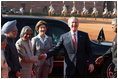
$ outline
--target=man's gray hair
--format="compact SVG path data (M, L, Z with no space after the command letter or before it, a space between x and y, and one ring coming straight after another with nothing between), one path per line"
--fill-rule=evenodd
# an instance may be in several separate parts
M112 21L113 23L114 21L117 25L117 18L113 18Z
M74 17L70 17L68 20L68 25L72 19L75 19L79 22L78 18Z
M26 30L31 30L33 32L31 28L28 26L24 26L21 31L20 36L22 39L23 35L28 31Z

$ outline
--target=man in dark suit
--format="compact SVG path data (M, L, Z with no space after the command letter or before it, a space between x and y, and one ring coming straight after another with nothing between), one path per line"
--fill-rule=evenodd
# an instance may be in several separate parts
M112 67L114 68L113 71L113 76L111 77L116 78L117 76L117 18L114 18L112 21L112 26L113 30L116 34L115 39L114 37L113 45L104 55L97 58L95 62L97 64L101 63L102 61L103 63L104 58L107 57L112 56Z
M50 50L45 54L42 55L42 58L46 58L46 57L48 58L52 56L62 48L64 48L64 52L65 56L64 61L64 77L74 78L75 77L85 77L87 71L86 62L88 58L89 62L89 67L88 69L91 73L94 69L93 60L91 52L91 48L89 38L87 33L80 31L77 30L79 25L79 22L77 18L75 17L71 17L70 19L69 17L68 24L70 28L70 31L62 35L61 35L60 39L55 47Z
M7 43L6 47L4 51L5 52L5 56L9 69L9 73L8 74L9 78L16 78L20 76L20 72L21 66L19 62L18 52L17 51L15 46L15 42L14 39L16 38L18 31L17 27L16 26L16 20L12 20L14 21L9 21L4 24L2 28L2 34L6 34L5 35L7 38Z

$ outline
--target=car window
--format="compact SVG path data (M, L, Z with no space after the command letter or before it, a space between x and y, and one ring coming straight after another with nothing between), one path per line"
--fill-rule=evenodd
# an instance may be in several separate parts
M60 37L60 35L68 31L62 28L64 27L61 27L57 24L52 23L48 23L48 28L46 33L47 35L52 37L53 41L53 44L56 44L58 41ZM38 34L35 30L35 26L34 22L32 26L31 23L29 26L32 28L34 36L36 36ZM63 25L62 24L62 26L63 26Z
M60 37L60 35L68 31L69 31L69 29L68 25L64 22L59 20L49 19L45 18L47 19L43 18L42 19L32 18L34 19L30 18L20 18L16 17L18 18L12 17L13 18L8 17L10 18L6 17L4 19L3 17L2 26L5 22L16 19L17 21L18 35L16 39L17 41L20 37L19 36L22 28L25 26L30 26L32 28L33 32L33 36L36 36L37 34L36 30L35 32L35 27L36 23L40 20L43 20L47 22L48 24L48 28L46 34L52 37L53 41L53 44L56 44L58 41Z
M50 27L48 29L46 33L48 35L52 37L53 41L53 42L55 45L58 41L60 37L60 35L66 32L64 29L57 24L49 24Z

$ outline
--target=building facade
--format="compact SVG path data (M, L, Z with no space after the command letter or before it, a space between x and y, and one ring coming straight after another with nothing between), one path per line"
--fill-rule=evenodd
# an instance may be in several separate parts
M23 7L25 12L30 12L31 8L32 9L32 13L47 13L49 9L50 3L50 1L2 1L1 4L2 2L2 6L6 6L10 9L14 8L19 9L21 7ZM114 1L95 1L95 6L99 12L100 13L102 13L105 7L105 3L107 3L108 12L109 11L113 11L114 5ZM55 13L61 13L63 5L64 5L63 2L63 1L51 1L52 5L55 10ZM90 14L92 11L93 6L94 8L94 1L85 1L85 5L86 9L89 11ZM78 11L81 12L84 5L84 1L75 1L75 6ZM67 8L68 12L69 14L72 9L73 5L73 1L64 1L64 2ZM115 3L117 4L116 0Z

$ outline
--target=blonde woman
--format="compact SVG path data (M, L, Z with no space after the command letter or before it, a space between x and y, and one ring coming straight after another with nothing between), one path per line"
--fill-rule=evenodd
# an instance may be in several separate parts
M36 24L35 28L36 30L39 34L33 38L32 37L32 42L33 50L34 54L40 57L40 55L46 52L50 49L52 48L52 38L48 36L45 34L47 30L48 26L46 22L42 20L41 20ZM52 71L53 65L53 58L50 58L46 60L44 59L40 61L37 61L39 62L34 64L35 66L35 74L36 78L48 78L48 73L49 75Z

